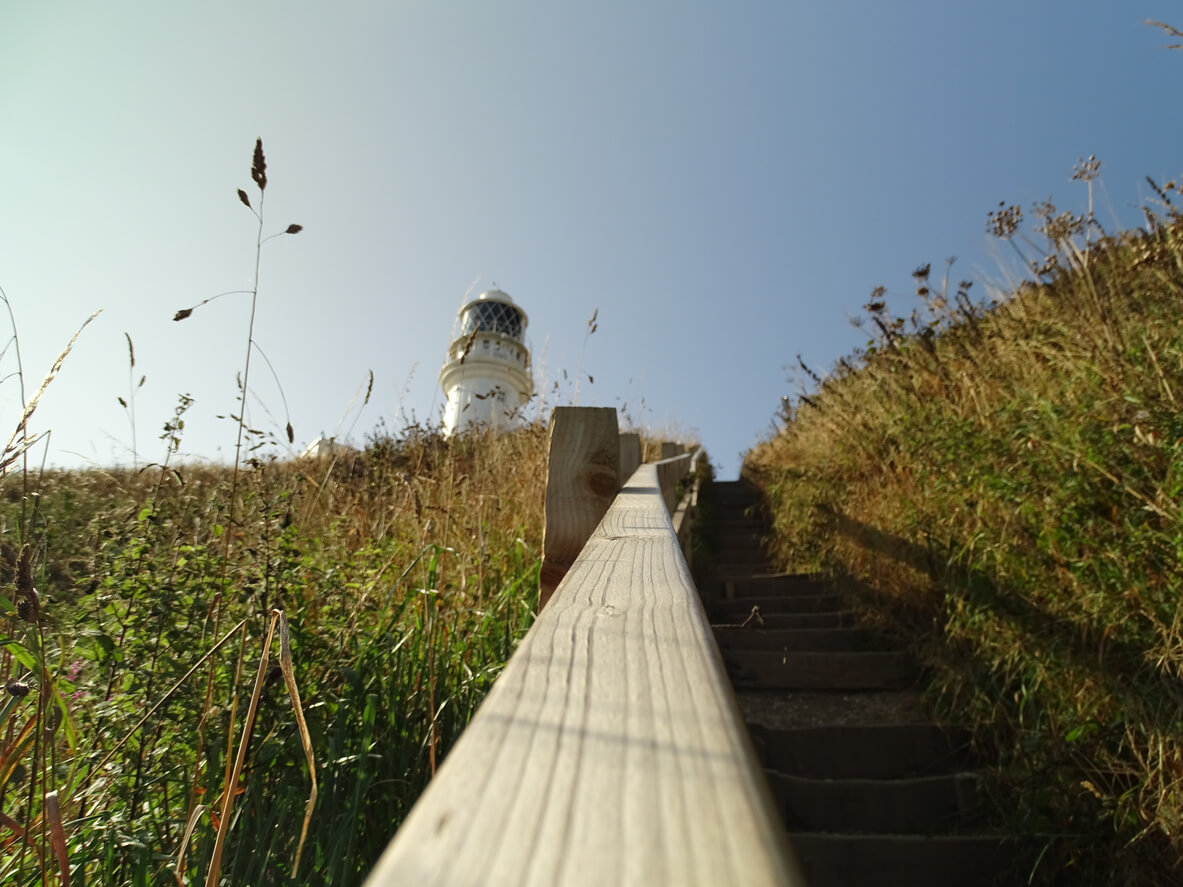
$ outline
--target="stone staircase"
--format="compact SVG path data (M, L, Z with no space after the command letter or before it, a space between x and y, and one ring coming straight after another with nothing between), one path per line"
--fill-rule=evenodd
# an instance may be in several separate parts
M713 484L712 497L717 551L711 569L697 583L775 800L808 885L968 885L1024 882L1008 875L1019 848L984 829L986 806L979 794L971 738L963 731L932 725L919 702L914 665L900 652L884 649L874 636L860 629L837 591L813 575L773 574L759 543L764 528L755 491L741 482Z

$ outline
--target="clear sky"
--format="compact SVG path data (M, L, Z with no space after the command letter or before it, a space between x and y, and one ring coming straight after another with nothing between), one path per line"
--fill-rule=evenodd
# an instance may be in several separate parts
M579 403L624 407L635 423L697 431L724 477L735 476L741 453L770 431L797 354L824 370L866 338L848 323L878 283L890 287L898 310L911 310L911 269L957 255L956 277L999 279L1001 253L985 234L986 213L1001 200L1027 205L1050 197L1079 212L1086 192L1069 178L1076 158L1094 154L1103 162L1098 214L1105 224L1137 225L1147 174L1164 181L1183 173L1183 52L1161 49L1170 40L1143 19L1183 23L1183 11L1173 2L856 0L817 2L377 2L10 3L0 8L0 280L13 303L30 389L84 319L100 307L33 420L33 430L52 429L48 461L60 465L131 463L131 429L118 397L129 398L126 332L135 343L139 461L161 459L160 431L181 392L194 396L181 452L191 458L232 459L234 397L245 348L249 300L228 295L175 324L174 311L251 282L256 221L234 195L240 187L255 195L248 171L255 137L262 136L268 159L267 232L299 222L306 230L264 246L255 336L282 386L298 444L350 429L357 442L378 424L438 419L444 401L436 378L463 297L498 284L528 312L537 385L549 402ZM253 426L278 432L287 420L276 379L261 362L252 367L249 413ZM0 383L0 421L6 438L19 417L14 379ZM370 405L357 410L370 369L376 378ZM587 320L598 309L598 332L587 338ZM0 370L16 369L9 349Z

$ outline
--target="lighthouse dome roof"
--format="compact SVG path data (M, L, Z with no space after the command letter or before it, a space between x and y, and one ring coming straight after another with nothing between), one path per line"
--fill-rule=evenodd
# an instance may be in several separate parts
M505 291L497 288L482 292L478 297L478 300L484 300L497 301L509 304L515 304L512 298Z

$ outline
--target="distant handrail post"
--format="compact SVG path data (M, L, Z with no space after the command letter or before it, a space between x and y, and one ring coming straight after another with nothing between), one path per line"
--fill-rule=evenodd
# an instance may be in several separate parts
M699 465L703 457L703 449L699 447L692 452L687 470L692 480L672 515L672 522L688 567L693 567L693 554L690 542L691 516L697 507L698 498L702 477Z
M642 446L640 434L636 432L621 432L619 436L620 450L620 479L622 485L628 481L643 462L642 453Z
M555 407L549 425L549 443L545 501L545 525L543 539L543 559L540 574L539 611L544 607L612 503L621 485L620 468L621 446L615 408L581 407Z
M669 441L661 443L661 459L657 464L662 493L667 509L672 517L678 507L678 484L690 469L692 456L686 454L684 445Z

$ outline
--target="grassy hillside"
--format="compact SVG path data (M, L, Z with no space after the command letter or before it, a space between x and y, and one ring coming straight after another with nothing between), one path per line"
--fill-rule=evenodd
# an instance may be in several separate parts
M547 455L547 428L536 421L515 432L470 431L448 440L434 426L375 433L362 453L340 448L323 458L278 461L278 438L295 439L291 424L274 433L251 428L246 419L252 357L263 357L252 332L259 299L258 271L266 242L304 230L294 223L269 234L262 215L268 168L260 138L251 156L252 194L238 189L237 199L258 221L253 288L216 295L174 313L180 323L222 296L250 298L236 406L228 413L236 433L233 467L175 465L192 399L183 394L163 429L160 461L145 465L136 445L135 393L144 381L128 334L128 398L120 397L132 431L133 470L38 471L33 457L46 439L31 428L38 402L82 331L69 342L38 391L27 386L12 306L0 288L11 329L0 383L16 387L22 410L0 458L0 884L173 885L360 884L529 627L537 606ZM647 457L660 451L660 441L644 440Z
M896 317L880 289L865 307L871 342L824 379L803 367L814 383L785 409L783 429L751 450L743 470L765 490L775 519L774 547L785 566L820 568L853 583L869 619L911 643L932 678L932 704L950 720L973 724L1000 761L993 792L1015 831L1044 836L1046 848L1035 879L1073 871L1073 883L1167 883L1183 849L1183 608L1183 216L1173 207L1183 187L1173 182L1160 189L1146 231L1107 235L1093 219L1037 205L1033 235L1024 236L1021 208L1002 206L989 217L990 230L1016 250L1029 279L1002 300L974 300L969 282L938 281L928 266L915 270L917 312ZM1091 157L1075 171L1090 186L1099 166Z
M141 472L8 473L0 481L6 584L0 595L0 777L0 883L56 883L55 871L72 870L71 884L202 884L220 851L222 876L234 884L359 884L530 624L536 602L545 469L545 427L532 426L511 435L472 434L449 441L419 427L373 441L363 453L291 463L254 460L234 483L232 469L152 466ZM297 872L295 860L312 788L303 737L314 755L318 794ZM299 715L288 683L278 610L290 636L291 677L299 696ZM268 628L278 630L263 662Z

